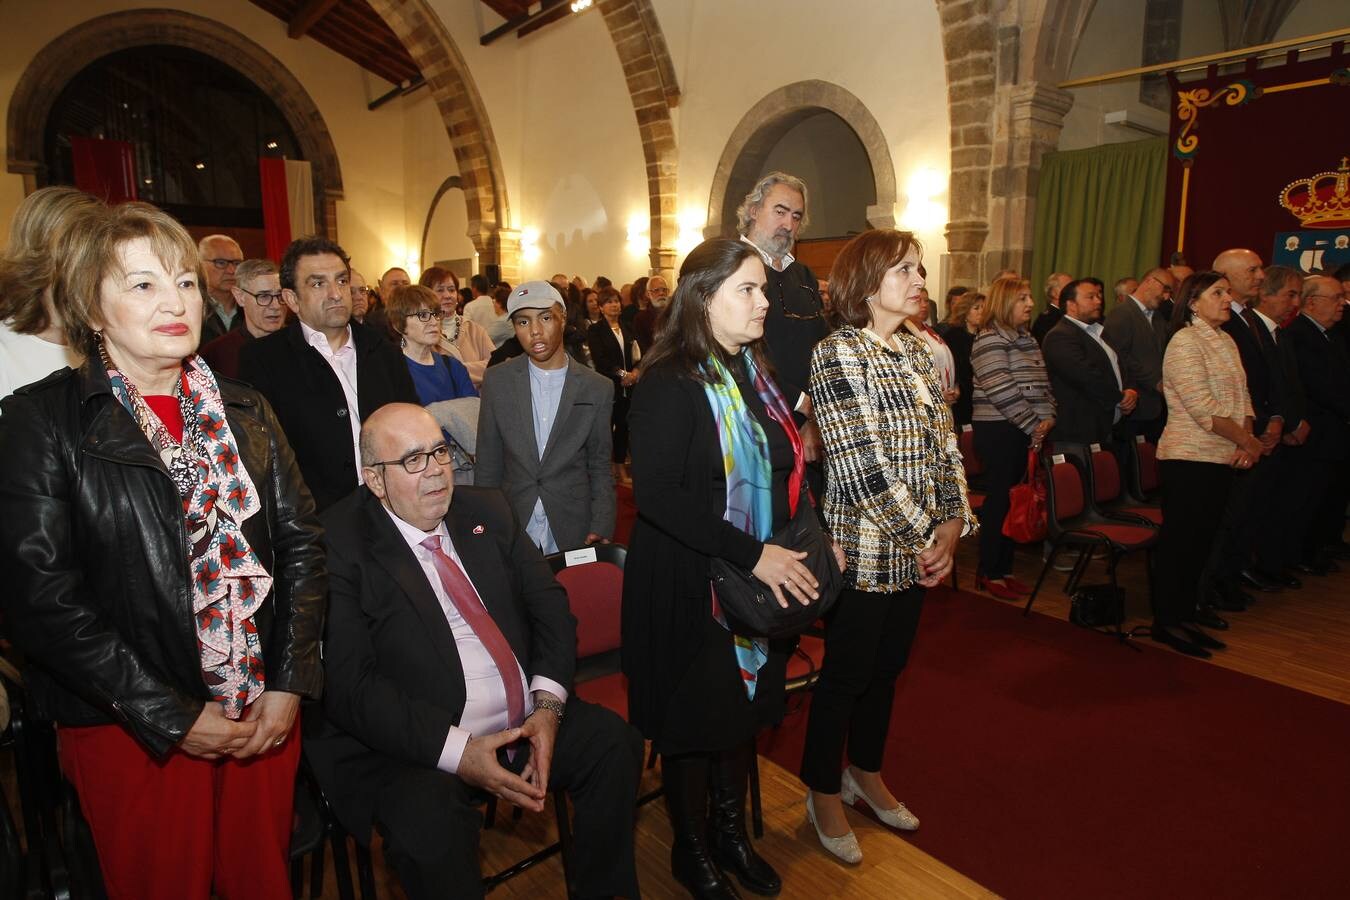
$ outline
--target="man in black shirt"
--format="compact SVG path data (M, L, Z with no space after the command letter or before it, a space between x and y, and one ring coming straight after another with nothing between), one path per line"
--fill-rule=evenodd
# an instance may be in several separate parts
M816 275L792 255L798 232L807 220L807 187L800 179L778 171L762 176L737 210L741 239L755 246L764 260L767 277L766 293L770 302L764 328L765 345L783 396L795 411L812 491L820 498L823 481L820 467L821 441L807 388L810 357L815 344L829 333Z

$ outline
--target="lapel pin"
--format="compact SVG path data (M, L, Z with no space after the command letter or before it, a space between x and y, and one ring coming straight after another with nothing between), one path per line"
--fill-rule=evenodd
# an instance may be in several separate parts
M476 535L480 535L484 533L485 529L483 525L479 524L472 529L472 533Z

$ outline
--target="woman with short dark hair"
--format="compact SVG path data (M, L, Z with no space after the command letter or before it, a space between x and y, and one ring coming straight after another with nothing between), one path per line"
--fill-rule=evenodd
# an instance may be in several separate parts
M438 352L444 337L441 328L445 298L439 297L431 288L419 284L396 287L387 306L390 325L400 337L401 348L420 401L424 406L439 401L479 396L469 371L458 358Z
M909 232L876 229L855 237L838 254L831 273L832 309L841 326L814 347L810 371L810 393L821 432L826 464L824 518L847 558L843 592L825 618L825 655L812 700L800 775L809 789L806 811L824 848L847 863L860 862L861 852L843 809L861 798L884 823L907 831L918 828L918 819L893 795L880 776L897 679L905 665L917 630L925 591L949 574L958 537L974 529L961 460L941 384L925 340L903 327L923 311L920 245ZM851 765L844 769L845 744Z
M743 809L755 733L783 717L786 658L792 644L734 635L711 587L710 560L719 556L752 571L782 603L810 601L818 586L799 553L767 541L808 498L800 441L790 410L768 371L762 340L766 308L764 265L750 244L717 238L701 244L686 257L668 312L668 322L647 356L630 415L637 519L626 564L623 604L623 667L629 681L629 718L661 752L664 789L674 835L671 854L673 876L697 898L735 897L728 871L749 891L770 896L782 890L779 874L751 848Z

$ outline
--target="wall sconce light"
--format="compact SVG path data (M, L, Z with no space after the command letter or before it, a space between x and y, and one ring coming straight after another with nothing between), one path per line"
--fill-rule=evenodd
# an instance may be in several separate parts
M933 168L919 168L912 173L906 185L908 203L901 218L901 224L914 232L931 233L939 229L946 223L948 212L947 206L936 199L947 191L947 179L945 173Z
M541 257L542 251L539 245L541 234L538 228L522 228L521 235L521 261L528 264L536 263Z
M205 161L198 161L194 163L194 168L199 171L205 170L206 166Z
M593 4L593 0L573 0L570 4L570 9L572 13L578 13L590 8Z
M682 257L686 255L703 241L703 229L706 223L706 217L705 212L697 208L691 207L680 213L678 217L679 230L675 246L677 254Z

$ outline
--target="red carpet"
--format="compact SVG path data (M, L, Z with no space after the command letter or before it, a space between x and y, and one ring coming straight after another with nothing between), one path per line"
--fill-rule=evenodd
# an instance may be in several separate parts
M1149 644L1141 654L1117 645L1110 639L1040 615L1024 619L1018 610L975 595L941 590L930 593L915 649L898 691L886 767L888 782L924 822L919 833L901 838L1008 898L1350 898L1350 707L1200 662ZM791 772L798 769L806 719L804 710L762 741L761 751Z

